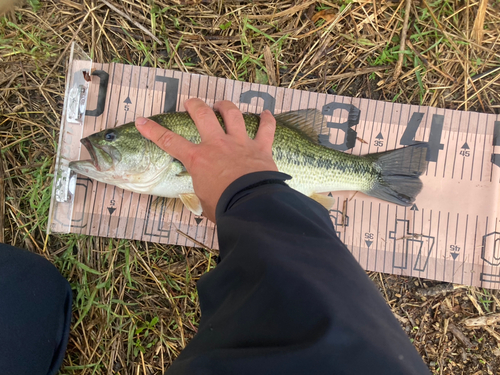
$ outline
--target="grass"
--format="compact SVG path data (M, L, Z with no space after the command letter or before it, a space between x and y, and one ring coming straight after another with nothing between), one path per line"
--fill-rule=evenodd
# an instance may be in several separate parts
M490 2L484 22L484 40L481 44L471 38L478 3L442 0L411 3L407 40L413 45L400 50L400 39L405 13L405 3L350 1L318 1L307 8L293 1L217 2L190 2L184 5L165 1L112 3L150 31L150 36L100 2L86 1L59 2L31 0L0 20L0 143L6 191L5 204L5 242L39 253L51 260L71 284L74 294L72 330L67 355L60 373L65 375L144 374L161 374L177 356L197 330L200 312L195 285L199 277L214 267L216 251L133 241L89 237L72 234L45 236L45 230L65 84L65 59L58 59L73 38L98 62L113 62L172 69L251 82L267 82L270 68L276 71L277 85L299 89L399 102L500 114L500 84L498 72L471 82L471 78L499 66L500 1ZM473 288L455 290L449 294L426 298L417 293L426 281L380 274L371 275L434 374L487 373L500 364L493 352L499 343L483 328L464 332L479 348L463 350L457 338L443 329L446 319L458 326L463 318L483 313L498 313L498 292ZM385 66L387 70L337 79L338 75L371 66ZM395 67L400 55L404 56L401 74L394 80ZM312 16L324 10L334 18L312 21ZM272 52L272 66L265 65L264 50L267 45ZM163 46L153 40L152 36L159 38ZM292 13L279 15L291 8Z

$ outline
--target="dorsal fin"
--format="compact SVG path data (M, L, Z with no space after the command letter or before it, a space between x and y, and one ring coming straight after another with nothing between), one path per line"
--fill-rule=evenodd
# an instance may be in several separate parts
M277 122L281 125L289 128L299 133L316 144L319 144L319 136L322 129L326 128L326 120L319 109L303 109L293 111L285 112L274 116Z

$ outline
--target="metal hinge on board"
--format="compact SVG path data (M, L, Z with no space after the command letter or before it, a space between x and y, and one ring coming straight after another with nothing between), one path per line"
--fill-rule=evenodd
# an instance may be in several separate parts
M65 203L73 201L76 188L77 174L73 171L67 167L59 171L56 182L55 193L56 202Z
M61 131L56 168L53 195L53 199L58 203L72 203L74 199L77 179L77 174L68 167L69 161L78 157L80 151L75 149L74 145L75 139L79 139L82 135L90 84L91 76L92 61L84 51L73 43L69 59L68 84L66 89L65 114L62 119L60 133Z
M83 84L76 84L69 90L67 113L66 120L71 123L77 123L83 125L83 120L85 112L88 92L88 88Z

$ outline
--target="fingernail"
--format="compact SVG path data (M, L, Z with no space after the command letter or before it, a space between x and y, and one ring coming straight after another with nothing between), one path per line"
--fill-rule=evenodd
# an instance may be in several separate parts
M136 125L141 126L146 124L148 120L147 118L139 117L135 120Z

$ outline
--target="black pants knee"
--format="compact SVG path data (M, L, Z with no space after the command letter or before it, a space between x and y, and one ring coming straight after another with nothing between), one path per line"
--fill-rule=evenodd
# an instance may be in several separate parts
M8 245L0 244L0 374L5 375L52 375L57 373L62 362L68 341L71 316L72 295L70 285L53 265L41 256Z

